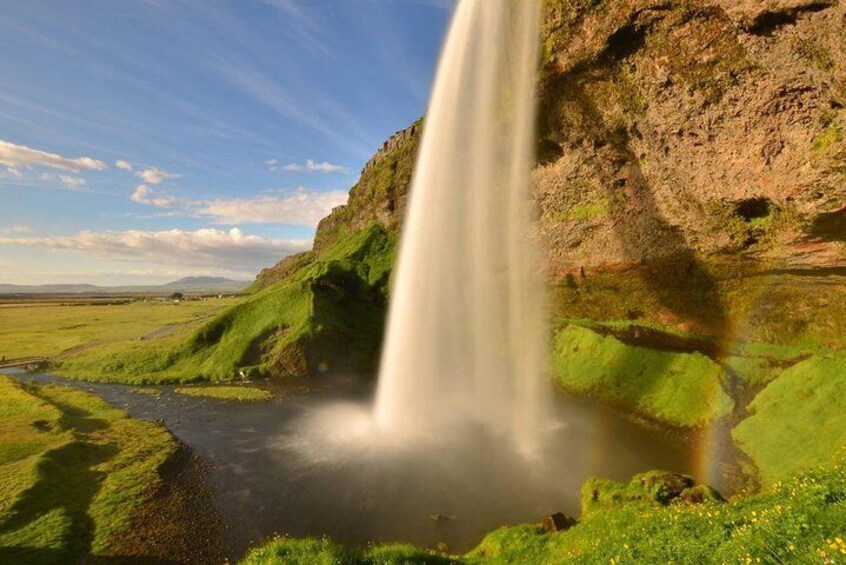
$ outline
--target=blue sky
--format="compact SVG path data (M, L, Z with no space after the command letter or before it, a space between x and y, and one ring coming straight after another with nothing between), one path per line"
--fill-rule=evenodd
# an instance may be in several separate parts
M27 284L80 281L101 284L153 283L199 274L247 278L291 252L309 248L317 220L343 201L365 162L388 136L424 113L440 47L452 11L453 0L91 0L79 3L61 0L0 0L0 209L0 282Z

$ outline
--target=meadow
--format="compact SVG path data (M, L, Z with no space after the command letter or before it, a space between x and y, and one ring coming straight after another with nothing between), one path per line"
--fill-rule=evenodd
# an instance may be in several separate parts
M240 302L242 298L229 298L185 301L177 303L169 300L135 300L106 302L74 299L60 300L33 299L4 300L0 305L0 358L52 357L104 344L135 341L167 335L191 327Z

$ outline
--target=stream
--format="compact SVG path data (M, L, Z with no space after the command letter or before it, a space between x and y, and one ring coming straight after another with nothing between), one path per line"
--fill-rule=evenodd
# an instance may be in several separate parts
M136 387L69 381L46 374L6 371L21 381L74 386L92 392L136 418L160 421L210 465L207 480L214 489L214 502L227 527L228 541L236 559L252 545L279 533L296 537L329 535L334 540L354 545L399 540L430 548L445 542L453 553L469 550L488 532L502 526L541 520L545 515L559 511L578 517L580 487L587 478L595 476L628 481L634 473L655 469L691 474L701 479L698 450L691 443L665 431L644 427L596 403L561 394L555 396L555 421L544 433L541 450L529 457L518 456L488 432L470 427L412 442L372 442L362 439L374 393L373 384L354 377L322 378L318 384L262 383L258 386L273 391L275 399L264 403L238 403L180 395L168 386L155 387L163 393L159 396L134 393Z

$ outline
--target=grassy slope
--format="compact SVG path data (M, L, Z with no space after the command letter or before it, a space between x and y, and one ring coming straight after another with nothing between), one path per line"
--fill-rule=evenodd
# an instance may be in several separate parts
M134 512L160 480L158 469L175 452L176 442L162 426L129 419L124 412L112 408L98 398L78 390L51 386L26 388L0 375L0 526L0 563L76 563L85 552L107 556L110 539L128 528Z
M275 540L249 554L241 565L302 564L347 564L351 565L432 563L503 564L626 564L667 563L697 565L705 563L845 563L846 558L846 464L842 456L823 466L799 474L761 493L727 503L708 497L700 504L685 503L682 498L667 499L666 492L649 481L650 475L637 476L628 486L603 480L602 509L586 508L582 522L566 532L545 534L535 525L508 527L489 534L476 549L465 556L447 558L405 546L391 546L354 552L326 540ZM585 505L591 506L597 482L591 482L586 490ZM691 490L701 492L701 486Z
M561 387L580 394L593 396L603 401L622 406L656 420L680 426L697 426L728 414L733 406L733 402L723 389L725 374L720 366L701 354L669 353L625 345L613 337L604 337L584 327L569 326L555 334L552 366L555 382Z
M189 301L178 304L167 302L135 302L123 305L71 305L22 303L0 307L0 355L11 359L34 356L53 356L71 348L85 345L134 340L141 338L168 326L175 328L181 325L195 323L207 318L234 304L238 299Z
M843 393L846 388L846 358L816 356L788 369L762 391L750 405L751 416L739 424L733 432L734 439L756 462L764 480L770 483L784 478L802 468L822 460L846 444L846 398Z
M341 238L283 281L261 291L219 314L188 335L178 334L155 340L115 343L93 350L83 351L61 363L60 374L86 380L149 384L171 382L230 381L238 378L239 374L302 375L322 363L330 367L345 360L358 368L375 361L381 337L387 287L395 239L376 226Z

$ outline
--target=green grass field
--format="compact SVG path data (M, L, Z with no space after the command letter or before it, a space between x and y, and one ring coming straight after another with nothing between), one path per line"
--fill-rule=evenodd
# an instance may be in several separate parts
M175 453L177 443L166 429L156 424L129 419L125 413L115 409L96 397L76 389L53 386L23 386L4 376L0 376L0 524L0 563L25 563L31 565L80 562L80 558L89 553L96 557L109 555L113 541L131 526L133 515L162 481L158 469Z
M31 357L52 357L72 349L112 343L136 341L152 334L160 335L190 327L243 300L239 298L184 301L178 304L167 301L140 301L119 305L55 304L32 301L21 301L0 306L0 356L9 359Z

